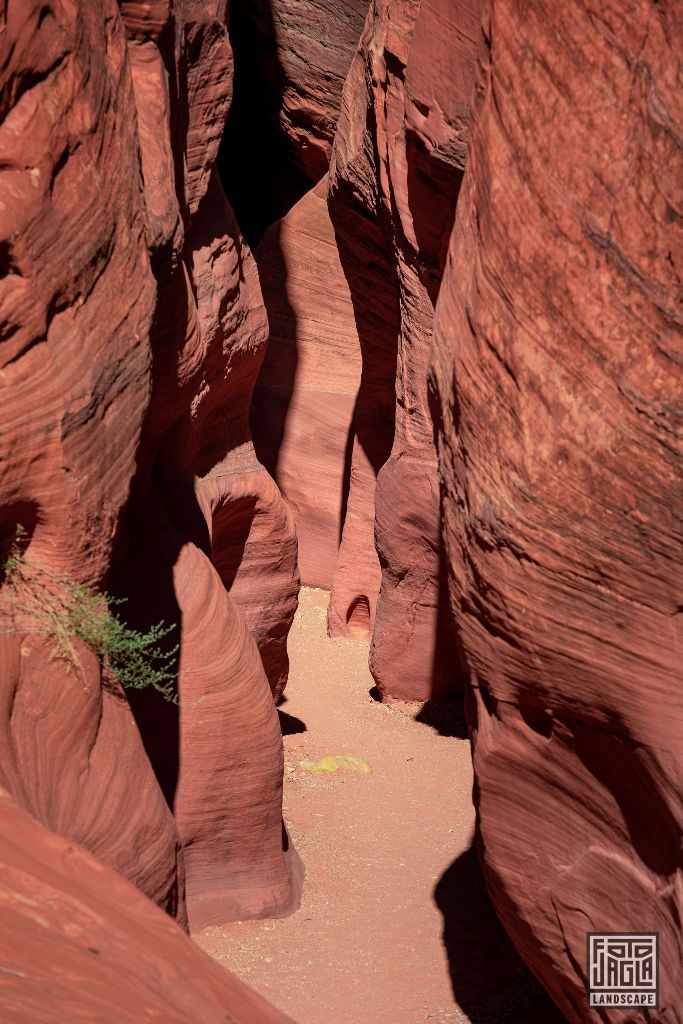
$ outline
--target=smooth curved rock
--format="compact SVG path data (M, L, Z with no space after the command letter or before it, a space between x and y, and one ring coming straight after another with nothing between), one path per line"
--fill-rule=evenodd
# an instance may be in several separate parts
M326 177L267 232L256 253L270 325L269 346L254 397L252 416L257 450L277 480L295 513L299 545L299 563L303 584L333 591L328 623L331 635L347 637L355 633L369 634L373 627L381 575L373 534L375 489L375 469L358 436L358 422L369 452L377 462L375 433L381 437L371 401L359 401L362 356L353 302L337 248L337 238L326 206L328 183Z
M680 482L681 335L676 303L680 249L675 236L682 170L679 86L680 14L671 3L588 4L578 7L493 0L479 108L436 318L435 374L440 398L440 452L451 601L471 676L467 710L473 742L480 848L494 905L521 953L571 1021L622 1021L622 1010L589 1011L585 986L586 931L660 932L660 1010L631 1012L629 1019L673 1024L683 1019L681 836L683 821L683 706L681 702L681 505Z
M2 951L2 1019L13 1024L62 1024L67 1020L76 1024L138 1024L142 1014L174 1024L287 1024L293 1023L199 950L168 917L118 875L78 846L38 825L0 789L0 943Z
M183 622L183 637L179 671L180 717L180 767L174 807L185 850L187 903L190 928L194 932L210 924L258 916L284 916L298 906L303 869L283 827L281 814L283 766L282 740L276 707L253 638L207 557L192 544L184 545L174 567L174 584Z
M381 430L379 440L372 434L373 402L368 400L371 389L361 386L357 397L352 424L352 433L347 442L344 471L348 478L348 491L341 540L334 573L328 611L328 631L330 636L349 637L355 634L372 635L374 627L381 576L381 570L374 539L374 521L377 466L381 459ZM379 423L385 409L379 399Z
M199 504L205 504L212 540L211 558L223 584L239 608L246 625L254 639L275 700L282 695L287 681L289 666L287 638L296 609L299 572L297 564L297 533L293 515L272 478L256 459L252 447L247 445L242 453L243 461L234 460L226 466L219 465L198 483Z
M135 884L138 888L185 925L184 870L175 823L153 775L127 701L120 689L101 682L98 660L86 646L77 643L77 661L70 663L56 656L54 638L35 634L33 626L17 624L17 632L0 638L0 657L3 670L0 758L0 782L35 819L61 835L79 843ZM131 804L129 776L136 779L138 799Z
M4 564L21 525L27 573L14 585L5 572L0 597L0 731L0 776L17 801L46 826L84 845L136 884L153 899L184 921L183 874L176 828L153 773L129 709L120 691L103 688L98 659L79 645L73 661L61 657L38 615L45 581L54 578L103 586L113 541L127 498L150 387L148 337L156 290L149 259L133 92L124 29L114 4L48 5L28 2L8 8L0 37L3 54L0 195L0 233L4 275L0 284L0 392L0 561ZM131 808L128 772L135 778L136 802Z
M198 490L210 493L212 522L208 522L216 567L233 596L255 638L272 690L278 697L285 688L288 670L287 637L297 606L299 583L296 536L293 520L274 481L256 459L252 445L249 422L252 393L267 347L267 324L255 261L240 234L215 172L206 201L194 219L188 240L191 253L191 274L196 297L198 326L205 350L196 395L191 401L191 416L180 444L187 446L186 463L195 470ZM169 467L176 452L169 451L165 466ZM216 223L222 224L224 234L216 237ZM251 514L248 505L250 495L256 500ZM243 541L243 548L237 565L236 550Z
M254 0L247 4L235 4L230 14L230 32L235 54L235 78L234 95L219 161L223 181L242 230L252 246L260 240L266 228L282 218L326 173L338 115L343 84L362 30L368 0ZM241 158L233 158L237 148Z
M376 0L371 4L360 47L346 82L330 175L330 212L340 240L340 255L350 284L363 356L363 377L357 403L358 434L351 477L373 474L371 491L375 512L375 539L382 569L379 598L371 597L371 670L383 699L421 701L461 687L460 662L448 612L440 540L437 468L427 390L433 311L465 160L470 98L483 4L475 0L455 6L443 0ZM358 550L369 534L346 528L330 608L330 630L337 633L354 614L357 591L347 578L365 555Z
M258 453L279 484L296 516L300 573L303 585L331 589L348 498L350 447L354 406L360 380L361 358L350 295L337 252L335 237L327 209L327 181L326 177L277 224L270 229L255 253L269 318L268 348L252 403L252 423Z

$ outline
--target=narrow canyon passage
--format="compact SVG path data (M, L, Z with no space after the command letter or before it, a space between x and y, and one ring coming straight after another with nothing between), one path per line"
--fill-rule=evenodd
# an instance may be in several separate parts
M0 0L0 1024L591 1024L683 1024L683 319L682 3L668 0L248 0Z
M327 592L304 587L289 641L290 679L280 711L285 747L284 814L293 840L307 867L301 910L287 918L207 928L194 938L205 951L301 1024L417 1024L424 1021L482 1024L558 1024L563 1020L516 955L490 907L472 844L474 823L471 756L459 702L430 706L384 705L372 698L373 680L367 666L367 642L364 638L330 639L326 633ZM356 755L370 763L372 775L345 770L314 775L300 766L331 755Z

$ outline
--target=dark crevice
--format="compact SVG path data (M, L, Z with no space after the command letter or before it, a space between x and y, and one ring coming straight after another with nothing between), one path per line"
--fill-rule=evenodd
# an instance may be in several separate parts
M241 231L252 249L257 245L268 226L280 219L315 183L296 166L288 138L277 123L287 79L278 54L272 13L268 0L255 3L236 3L231 6L229 32L234 57L233 96L217 160L217 166L225 192L233 208Z

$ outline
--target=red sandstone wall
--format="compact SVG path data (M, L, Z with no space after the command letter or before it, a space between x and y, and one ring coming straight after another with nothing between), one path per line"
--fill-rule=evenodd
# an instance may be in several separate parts
M18 596L7 582L0 597L2 620L3 785L46 826L87 846L184 922L186 887L190 925L292 909L298 899L302 870L281 821L282 744L271 691L281 692L287 675L286 634L297 604L298 576L293 523L276 487L253 454L248 423L251 392L264 352L267 325L255 266L221 191L214 165L232 90L225 2L65 4L55 3L11 5L0 38L3 53L2 192L2 372L0 506L3 563L19 525L24 527L26 572L106 588L127 600L119 612L135 628L145 629L162 619L176 630L179 707L146 690L128 695L102 680L96 658L78 646L74 658L57 657L33 610L31 585Z
M0 790L0 899L4 911L0 917L0 945L3 961L1 1005L3 1020L17 1024L112 1024L137 1024L143 1014L173 1024L288 1024L293 1023L202 953L179 927L117 874L77 845L41 827Z
M346 81L330 176L330 213L339 238L341 259L350 285L363 360L363 376L356 409L356 440L350 476L365 480L362 525L353 491L330 606L330 630L341 633L359 595L369 598L373 628L370 667L384 699L423 700L461 687L459 661L446 605L439 523L439 495L427 380L434 303L438 294L444 251L453 218L464 162L475 54L479 44L481 3L464 3L455 7L435 0L409 5L397 2L372 2L359 51ZM362 548L374 536L381 566L381 591L364 591L359 565L370 563Z
M26 3L9 7L2 33L1 215L3 270L1 290L0 514L3 564L8 556L18 524L25 529L25 559L43 572L102 585L108 569L112 543L126 503L150 389L149 333L156 292L146 236L147 222L140 177L134 100L124 27L111 4L108 11L86 4L72 11L61 6ZM148 895L184 920L183 885L176 830L127 705L118 693L102 689L98 660L79 647L75 663L54 659L53 646L30 612L42 594L37 584L17 596L0 593L0 691L3 709L0 777L3 785L42 823L82 843L141 887ZM136 778L137 800L132 808L123 766Z
M366 0L255 0L242 15L258 43L257 64L262 89L266 94L271 119L288 142L288 153L312 183L318 181L326 172L338 116L342 90L348 69L350 55L354 52L367 9Z
M674 3L589 3L578 7L494 0L483 61L479 109L437 311L435 369L441 412L439 438L451 602L469 667L468 714L473 744L480 851L496 909L521 952L571 1021L623 1021L623 1011L590 1012L585 1003L584 968L587 931L659 931L661 947L660 1010L626 1014L629 1021L678 1022L682 1015L681 880L683 709L681 702L681 493L676 409L681 409L680 329L675 306L681 251L674 211L680 206L681 164L678 75L681 40L680 12Z
M363 24L367 6L366 0L252 0L231 6L230 33L235 53L234 94L219 160L222 177L242 229L250 244L254 247L269 226L282 218L326 173L339 110L342 88Z

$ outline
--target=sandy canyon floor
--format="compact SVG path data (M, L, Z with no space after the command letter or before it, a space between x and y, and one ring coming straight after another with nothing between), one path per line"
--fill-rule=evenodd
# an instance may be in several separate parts
M291 918L210 927L195 937L198 945L301 1024L461 1024L558 1024L562 1019L515 953L492 911L473 847L472 768L461 705L457 702L419 707L387 707L372 698L373 681L367 666L367 640L332 640L326 636L327 592L304 588L290 638L291 677L280 712L285 748L284 811L290 834L305 863L306 877L302 906ZM356 755L371 764L372 775L343 770L327 774L311 774L300 766L330 755Z

